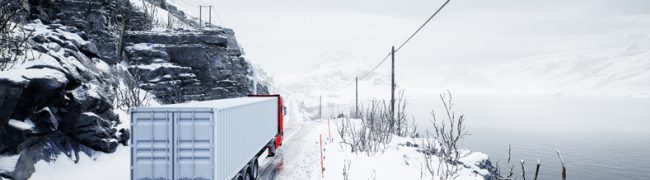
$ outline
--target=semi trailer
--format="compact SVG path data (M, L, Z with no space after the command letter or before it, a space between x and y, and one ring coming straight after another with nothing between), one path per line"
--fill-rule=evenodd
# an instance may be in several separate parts
M246 97L179 104L164 105L155 107L135 107L130 110L131 120L131 180L182 180L186 179L199 180L233 180L257 179L259 166L257 159L267 150L267 156L273 157L282 145L284 108L281 96L277 95L254 95Z

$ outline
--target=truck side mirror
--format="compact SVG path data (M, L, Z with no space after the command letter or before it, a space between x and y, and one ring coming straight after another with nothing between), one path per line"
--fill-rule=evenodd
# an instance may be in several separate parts
M287 107L285 106L282 107L283 116L286 116L287 114Z

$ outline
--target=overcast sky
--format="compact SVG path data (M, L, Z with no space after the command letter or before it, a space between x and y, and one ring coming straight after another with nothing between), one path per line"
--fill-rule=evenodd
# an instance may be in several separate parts
M498 63L519 58L554 53L587 49L617 47L624 47L635 44L648 49L650 26L650 1L646 0L510 0L452 0L444 10L409 44L397 54L399 67L406 69L414 76L426 75L428 68L450 65L467 66ZM238 39L245 49L248 58L275 76L292 75L305 71L316 61L323 61L322 54L341 52L364 58L371 63L378 62L388 51L392 45L399 45L445 1L438 0L323 0L319 1L291 0L239 0L235 1L215 0L175 0L195 4L215 4L214 14L220 16L215 21L235 30Z

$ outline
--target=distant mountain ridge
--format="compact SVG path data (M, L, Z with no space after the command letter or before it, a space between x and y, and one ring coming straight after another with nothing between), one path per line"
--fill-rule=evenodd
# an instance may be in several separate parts
M515 90L519 90L523 93L539 93L543 94L554 93L584 95L642 96L648 96L650 91L650 51L641 49L636 45L632 45L626 48L601 49L533 57L502 65L493 73L486 73L486 77L499 86ZM536 89L518 89L517 86L525 86Z
M518 94L541 95L584 95L607 96L650 96L650 51L632 43L629 47L585 50L536 56L511 60L501 64L449 66L434 67L423 77L398 78L398 89L405 89L408 95L423 95L434 94L448 90L462 94ZM376 62L367 60L351 53L343 53L331 52L326 53L299 76L279 77L281 86L291 90L309 92L313 94L319 94L339 96L353 96L354 85L344 86L353 83L355 76L370 71ZM385 64L360 82L361 93L373 96L385 94L384 89L390 85L389 65ZM408 76L408 67L399 70Z

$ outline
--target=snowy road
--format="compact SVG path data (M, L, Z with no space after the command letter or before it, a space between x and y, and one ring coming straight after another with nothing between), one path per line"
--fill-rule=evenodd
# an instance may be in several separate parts
M287 179L311 179L315 178L314 175L320 175L320 172L318 172L319 166L318 143L319 139L316 129L317 122L303 122L301 124L285 129L286 138L283 143L283 145L278 151L277 157L268 158L264 155L258 160L260 163L260 172L259 179L264 180Z
M311 122L305 122L297 127L284 130L287 135L283 145L278 151L277 157L267 158L263 156L259 159L260 163L260 179L265 180L284 179L305 178L309 179L313 173L318 170L319 157L317 153L318 151L318 134L314 132L315 124Z

